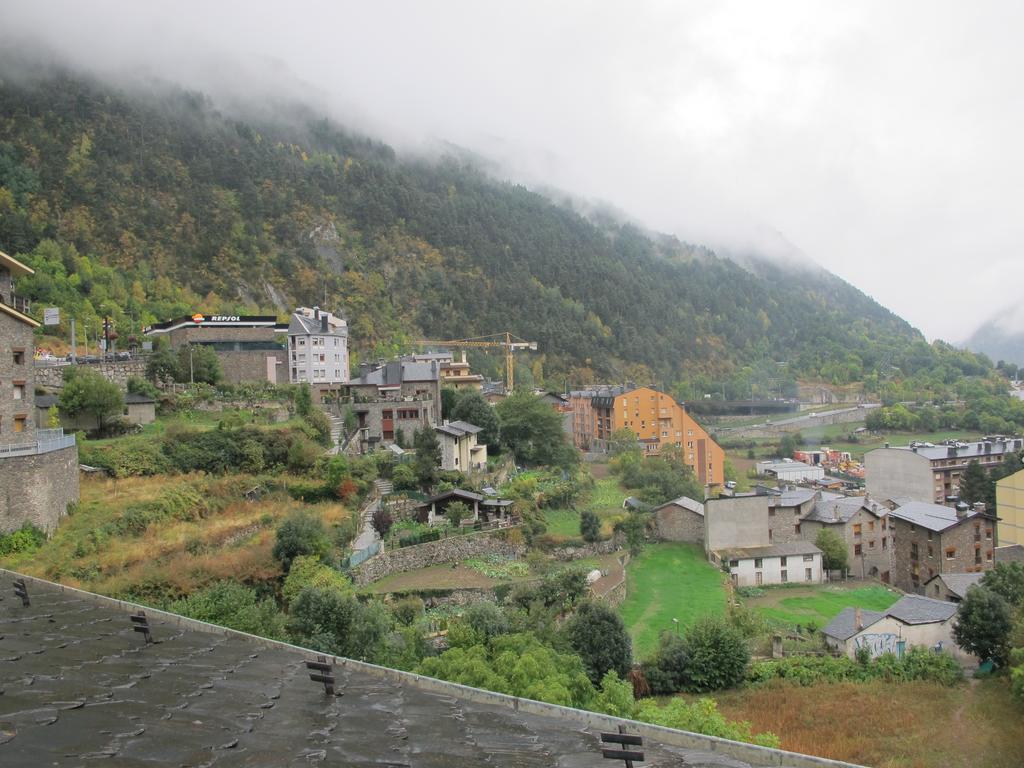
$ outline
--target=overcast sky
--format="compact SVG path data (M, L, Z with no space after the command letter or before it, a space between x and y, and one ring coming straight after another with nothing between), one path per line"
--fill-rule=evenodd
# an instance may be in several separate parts
M110 72L150 72L222 95L235 91L259 97L276 88L289 89L343 121L380 135L402 149L419 149L448 140L499 160L513 178L564 189L583 198L608 202L653 228L716 247L785 252L788 244L879 300L932 337L958 341L998 311L1022 305L1024 221L1021 187L1024 172L1023 3L1017 2L618 2L257 2L64 2L4 0L0 20L7 39L40 37L75 61ZM1024 330L1024 312L1018 312L1015 330Z

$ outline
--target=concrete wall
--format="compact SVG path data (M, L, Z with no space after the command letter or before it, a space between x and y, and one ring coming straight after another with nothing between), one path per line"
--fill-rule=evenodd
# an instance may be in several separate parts
M9 532L28 522L50 533L55 529L59 521L66 513L69 504L79 500L79 468L77 444L67 448L43 454L0 458L0 531Z
M661 540L668 541L693 543L703 545L704 541L704 516L675 504L669 503L655 510L654 516L656 535Z
M705 502L705 551L710 552L720 549L764 546L768 545L768 515L769 497L752 495L727 498L709 499Z
M353 581L360 586L376 581L393 573L414 570L434 565L455 562L480 555L495 554L517 558L525 554L525 546L507 543L502 532L486 532L477 534L455 535L433 542L385 551L350 570Z
M917 645L932 648L941 642L943 650L950 653L962 663L977 664L977 659L956 645L952 635L952 629L956 619L956 614L947 621L913 625L903 623L892 617L886 617L866 628L848 640L841 648L846 655L853 658L858 647L864 646L870 650L873 659L887 652L896 653L898 640L905 640L908 647Z
M288 383L288 371L286 365L286 352L283 348L278 350L215 350L223 372L223 380L228 383L236 384L245 382L266 381L278 384Z
M85 364L119 386L122 390L126 390L128 377L136 377L145 378L146 362L142 360L127 361ZM60 390L64 387L63 373L70 366L60 365L35 365L34 370L35 383L38 386L53 390Z
M929 460L923 456L908 450L889 448L880 448L865 453L865 475L866 491L873 497L879 500L906 498L924 502L936 502L936 485Z
M0 313L0 446L34 441L34 397L32 357L35 349L32 327L4 313ZM23 431L15 432L15 419L23 417ZM24 362L15 365L14 359L15 349L20 351ZM20 385L18 391L22 396L15 400L15 381Z
M1024 544L1024 469L996 483L997 514L1000 519L999 526L999 534L1000 544Z

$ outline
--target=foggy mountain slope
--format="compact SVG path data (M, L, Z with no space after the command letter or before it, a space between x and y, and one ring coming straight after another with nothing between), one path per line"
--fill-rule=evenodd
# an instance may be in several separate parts
M228 117L200 94L168 88L154 95L132 94L59 70L26 82L3 77L0 72L0 248L36 267L38 275L20 286L38 302L58 304L86 318L106 312L128 327L193 311L279 311L281 297L293 304L323 303L348 313L355 348L364 355L395 353L416 337L464 337L506 330L539 343L545 372L578 380L624 376L674 381L700 374L721 374L758 361L787 361L793 373L856 381L883 362L922 354L923 337L904 321L846 283L822 270L791 269L766 261L744 267L703 249L605 218L592 220L527 189L495 179L463 161L400 158L385 144L357 136L302 109L290 110L287 121Z
M1024 330L1015 330L1004 323L1002 317L986 322L973 332L966 342L967 348L986 354L994 361L1002 360L1020 366L1024 366Z

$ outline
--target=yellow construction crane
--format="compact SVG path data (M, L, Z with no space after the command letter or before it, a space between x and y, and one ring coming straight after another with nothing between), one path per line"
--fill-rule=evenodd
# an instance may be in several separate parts
M514 351L526 349L534 351L538 349L537 343L524 340L508 332L466 339L446 340L420 340L413 343L422 346L431 346L461 348L503 348L505 352L505 366L506 392L512 394L514 384L514 362L513 355Z

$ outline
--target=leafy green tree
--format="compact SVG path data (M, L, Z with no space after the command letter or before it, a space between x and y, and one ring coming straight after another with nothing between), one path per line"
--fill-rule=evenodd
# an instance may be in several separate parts
M584 541L589 542L594 542L599 540L601 531L601 521L593 511L585 510L581 513L580 520L580 534Z
M614 457L630 451L638 450L638 438L636 433L632 430L628 428L620 428L613 432L608 442L608 449L610 454Z
M683 691L687 683L686 675L689 664L689 659L683 639L675 634L664 632L661 636L658 649L653 658L643 663L642 670L654 695L670 695Z
M158 383L180 381L181 377L178 357L171 349L165 339L159 339L154 346L154 350L147 361L146 370L146 376L150 381Z
M298 555L292 561L281 590L282 597L290 605L303 590L309 587L334 591L345 594L351 593L353 589L350 581L339 571L323 563L320 557L315 555Z
M452 420L453 418L452 414L457 403L460 397L460 392L452 387L443 387L441 391L441 408L442 418Z
M407 464L400 464L394 468L392 475L392 480L394 488L399 491L412 490L416 487L417 481L416 475L413 467Z
M1000 666L1005 666L1009 655L1009 637L1012 625L1011 610L1005 599L1000 595L985 587L972 586L960 604L957 619L953 629L954 640L962 648L982 660L991 659Z
M977 502L985 502L987 498L995 494L990 489L992 483L986 471L977 460L971 460L960 479L959 488L960 500L968 504L973 504Z
M687 629L683 637L683 649L688 659L684 681L686 690L693 692L720 690L738 685L744 678L750 659L750 653L741 633L724 619L716 616L706 616L699 619Z
M297 644L332 654L365 661L380 660L386 652L385 641L394 624L393 616L380 601L360 602L353 594L309 586L305 588L291 605L288 632Z
M441 448L434 429L428 425L415 431L414 438L415 457L412 466L420 487L424 490L429 490L438 479L441 461Z
M296 413L300 418L305 418L312 412L313 406L310 385L301 383L296 385L294 400Z
M444 515L449 524L457 529L463 520L467 519L472 516L472 511L468 505L461 501L453 501L445 507Z
M60 427L60 412L57 405L51 405L47 410L47 415L46 426L51 429L54 429Z
M823 527L818 533L815 539L815 544L822 552L823 567L827 570L839 570L845 573L848 567L848 550L846 544L840 536L830 528Z
M294 559L302 555L311 555L321 559L327 557L331 550L330 542L321 520L308 513L302 512L288 516L276 529L276 539L272 554L275 559L281 562L284 572L288 572Z
M462 394L458 399L452 410L451 420L461 420L480 427L482 431L477 436L479 442L487 444L489 449L498 450L500 446L500 426L498 417L494 407L483 396L480 392L470 390Z
M285 639L285 615L280 611L272 598L260 598L255 589L233 581L224 580L216 583L171 604L169 608L171 612L267 638Z
M562 416L538 397L528 392L519 391L500 402L495 408L501 424L501 440L513 453L517 461L530 465L544 465L566 467L575 466L579 460L577 452L567 441L562 425Z
M1024 606L1024 563L1018 562L1000 562L992 570L985 572L981 580L980 585L1001 596L1010 606L1018 608Z
M648 514L634 510L630 512L627 518L616 523L615 531L623 534L630 551L634 556L642 551L646 542Z
M127 379L126 388L128 393L141 395L155 399L159 396L159 390L147 379L135 376L132 376Z
M181 346L178 351L178 364L177 369L179 381L202 383L213 385L217 384L222 378L222 371L219 358L213 348L207 345L197 344Z
M95 420L98 431L102 433L110 419L122 415L124 408L124 397L118 387L95 370L79 366L67 368L64 373L64 386L59 399L60 410L72 417L89 416Z
M571 647L582 660L591 681L597 686L609 671L613 671L621 677L627 676L632 664L632 645L630 637L619 614L604 603L586 602L579 606L565 628L565 635Z
M797 441L796 436L792 433L786 433L781 439L779 445L779 450L781 458L792 458L795 451L799 449L800 445Z

